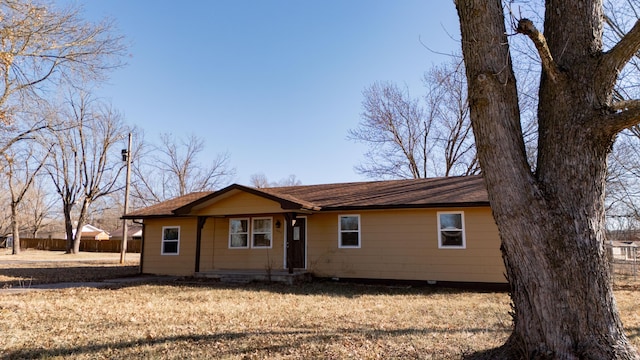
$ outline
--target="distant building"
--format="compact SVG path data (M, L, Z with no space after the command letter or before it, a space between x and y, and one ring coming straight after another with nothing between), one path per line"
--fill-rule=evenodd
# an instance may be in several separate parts
M127 240L142 240L142 225L138 224L132 224L127 226ZM111 237L110 240L122 240L123 232L123 228L121 227L110 233Z

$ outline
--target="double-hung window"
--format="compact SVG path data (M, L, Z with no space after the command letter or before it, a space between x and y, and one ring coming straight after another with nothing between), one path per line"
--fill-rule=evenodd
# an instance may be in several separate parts
M452 212L438 212L438 234L439 248L455 248L464 249L466 245L464 226L464 213L460 211L456 212L450 211Z
M161 255L179 255L180 226L164 226L162 229L162 242Z
M273 222L272 217L257 217L255 218L233 218L229 220L229 248L236 249L261 248L272 248L273 234L272 226Z
M245 218L239 218L235 219L229 219L229 248L249 248L249 219Z
M272 218L252 218L252 248L272 248Z
M360 215L339 215L339 248L360 248L361 244L360 223Z

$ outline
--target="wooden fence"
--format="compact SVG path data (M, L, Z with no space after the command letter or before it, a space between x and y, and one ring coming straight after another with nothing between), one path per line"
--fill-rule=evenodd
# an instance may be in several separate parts
M21 249L25 249L30 248L35 249L57 251L62 251L66 250L66 239L38 238L20 238ZM93 252L112 252L119 253L121 248L121 240L86 240L82 239L80 243L80 251ZM127 253L140 253L141 240L128 240L127 245Z

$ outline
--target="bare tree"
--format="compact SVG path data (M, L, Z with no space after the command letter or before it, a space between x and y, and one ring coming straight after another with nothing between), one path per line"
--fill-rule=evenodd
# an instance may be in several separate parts
M456 0L459 17L469 93L470 114L479 158L496 222L500 231L506 273L512 291L514 330L504 346L484 355L490 358L635 359L639 356L625 335L614 299L605 247L605 213L604 196L608 157L615 137L621 130L640 123L640 103L634 100L616 101L613 90L621 70L640 48L640 21L636 23L615 45L605 51L603 47L603 6L600 0L547 1L545 5L544 34L538 31L533 21L526 18L512 19L514 33L523 35L535 46L542 70L539 88L536 167L532 172L526 151L517 89L503 7L500 0Z
M424 83L428 90L425 99L430 116L435 124L437 147L440 151L430 154L436 169L444 167L444 176L457 175L469 175L478 173L479 169L468 110L466 82L462 60L439 66L435 66L425 74Z
M606 202L607 218L618 224L625 224L631 227L634 223L640 225L640 127L636 126L622 132L617 139L612 152L609 157L607 180ZM624 217L625 221L621 221Z
M124 168L120 155L121 144L129 130L122 122L120 114L108 105L94 101L86 92L68 99L68 111L61 115L67 118L68 129L51 132L51 143L55 144L57 150L51 154L46 169L62 202L68 253L78 253L83 229L92 204L98 199L116 191L120 174ZM71 220L75 210L75 221Z
M286 178L274 182L270 182L266 176L262 173L258 173L251 175L250 180L251 185L257 188L279 187L290 186L297 186L303 184L293 173Z
M19 213L20 208L27 193L31 187L36 177L44 165L49 152L45 148L45 151L38 151L37 145L33 140L18 148L15 146L13 150L8 150L3 153L3 166L7 180L10 198L11 225L13 240L13 254L19 254L21 249L20 246L20 235L21 229Z
M0 246L6 246L8 247L10 243L5 240L12 233L11 212L8 206L0 206ZM5 174L1 173L0 178L4 181L0 181L0 204L8 204L11 202L9 192L5 181Z
M23 214L24 226L32 238L36 238L39 236L39 232L44 228L51 219L52 211L56 203L56 199L52 197L52 195L47 187L45 187L43 179L37 176L34 183L26 193L19 211Z
M427 91L423 103L418 99L412 99L408 92L389 82L376 83L364 91L362 120L357 128L349 131L348 138L368 145L369 149L365 154L366 162L357 166L355 171L373 178L420 178L434 176L467 175L476 174L479 170L468 112L466 84L464 77L464 68L459 60L440 66L435 66L426 73L423 80Z
M257 188L266 188L270 187L270 183L268 179L264 173L255 173L257 174L252 174L249 181L251 186L253 186Z
M201 162L200 158L205 146L204 140L194 135L189 136L186 140L180 139L168 134L161 134L160 139L160 144L155 146L142 143L143 150L137 149L133 157L132 170L134 179L132 183L132 195L137 201L138 205L146 206L195 191L204 191L213 190L228 182L235 173L235 169L229 167L229 153L222 153L215 155L208 165Z
M65 81L70 81L77 85L75 79L79 78L85 81L101 79L106 70L119 66L125 48L121 37L113 36L113 24L107 20L97 25L83 21L78 7L69 7L61 10L40 1L4 0L0 4L0 71L0 123L11 124L18 113L25 110L24 103L25 99L43 99L50 89L50 84L55 84Z
M402 90L394 84L389 82L378 82L363 91L364 99L362 103L363 108L362 121L356 129L349 130L348 138L352 140L365 143L369 146L369 150L364 154L368 162L355 167L357 172L373 178L422 178L428 176L428 155L433 145L429 141L433 118L425 116L425 111L420 105L418 99L411 99L408 89Z

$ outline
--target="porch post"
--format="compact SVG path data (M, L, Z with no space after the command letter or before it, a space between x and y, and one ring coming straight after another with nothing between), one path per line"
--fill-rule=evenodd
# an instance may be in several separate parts
M198 273L200 270L200 265L201 243L202 229L208 217L204 216L198 216L197 219L197 229L196 244L195 267L195 273Z
M288 273L293 274L294 267L293 264L293 248L291 244L293 233L293 222L296 218L296 213L285 213L286 231L286 242L287 240L286 249L286 253Z

